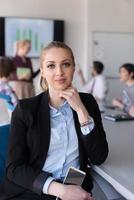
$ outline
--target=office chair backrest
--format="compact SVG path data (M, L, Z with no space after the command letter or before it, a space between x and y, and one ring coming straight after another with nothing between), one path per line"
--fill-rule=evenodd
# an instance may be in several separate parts
M9 137L9 131L10 125L8 124L6 125L0 126L0 182L1 182L5 174L5 168L7 153L7 149Z

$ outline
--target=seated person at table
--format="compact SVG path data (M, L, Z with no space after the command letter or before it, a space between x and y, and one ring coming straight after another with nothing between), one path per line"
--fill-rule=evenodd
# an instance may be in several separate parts
M126 88L123 90L123 94L122 99L118 98L114 99L112 102L113 106L117 107L123 110L128 113L129 113L130 108L134 105L134 65L130 63L127 63L121 66L119 71L120 77L120 81L126 84Z
M106 160L108 153L108 146L104 129L102 123L100 112L97 103L91 94L82 93L78 93L76 89L72 86L72 81L75 69L75 60L71 49L63 43L59 42L52 42L42 50L40 67L41 73L41 85L44 92L32 98L20 100L12 115L12 120L10 132L9 149L7 159L5 186L5 196L4 200L50 200L55 199L56 196L63 200L93 200L91 192L93 186L89 170L87 166L89 162L97 166ZM68 170L71 166L82 170L86 172L86 176L82 185L82 187L77 185L71 185L62 184Z
M10 77L15 70L15 67L12 60L9 58L3 58L1 59L0 60L0 94L7 96L11 97L10 98L10 103L15 106L16 106L16 105L18 101L17 97L11 86L8 83L8 79L9 81Z

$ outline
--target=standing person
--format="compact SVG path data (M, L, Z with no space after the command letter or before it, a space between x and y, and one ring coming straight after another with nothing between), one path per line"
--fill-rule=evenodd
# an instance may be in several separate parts
M5 185L5 191L6 197L1 200L8 200L48 200L55 199L56 196L63 200L93 200L90 193L93 187L87 164L91 163L95 165L98 165L104 162L108 154L108 146L101 119L100 111L96 102L92 95L88 94L80 93L73 87L72 82L75 66L75 60L71 49L63 43L59 42L52 42L42 50L41 59L41 85L44 91L44 92L32 98L20 100L18 105L13 113L12 117L9 147L7 162L6 173L7 178ZM63 185L62 182L66 174L69 167L73 166L86 172L86 176L84 181L82 187L74 185Z
M82 70L78 70L80 71L78 72L81 78L83 84L82 91L89 93L90 93L94 96L100 107L101 110L101 108L105 102L106 97L108 90L107 84L105 78L102 73L103 73L104 67L103 63L102 63L98 61L94 61L93 63L92 72L91 70L92 79L88 82L86 82L83 75Z
M26 57L29 52L31 47L31 43L30 40L21 40L16 42L16 55L13 59L14 63L16 67L16 81L17 79L15 86L15 90L18 97L20 99L26 98L34 96L33 78L39 73L39 70L38 70L35 72L33 72L32 62L31 62L30 58Z
M125 63L127 64L123 64L120 68L119 72L120 76L120 81L124 83L125 83L126 87L123 91L123 95L122 98L118 98L114 99L113 100L112 102L113 106L117 107L123 110L128 113L131 112L128 110L130 110L133 105L134 107L134 65L130 63Z
M0 61L0 94L7 96L10 98L10 102L13 106L17 106L16 105L18 101L18 99L15 93L12 88L8 83L9 80L11 75L14 73L15 69L15 67L13 63L13 62L14 61L9 58L1 58Z

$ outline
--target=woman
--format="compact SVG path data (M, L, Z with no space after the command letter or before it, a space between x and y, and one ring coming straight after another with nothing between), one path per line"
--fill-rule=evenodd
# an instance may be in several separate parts
M112 103L113 103L113 106L117 107L123 110L128 113L129 113L130 108L134 105L134 65L130 63L127 63L121 66L119 71L120 75L120 81L126 84L126 88L123 91L123 95L122 99L118 98L114 99Z
M98 165L105 161L108 153L108 147L104 130L102 125L100 113L97 103L92 96L88 94L78 93L76 89L72 86L72 81L75 68L75 63L72 51L68 46L60 42L53 42L43 49L41 56L41 85L45 92L33 98L21 100L12 115L11 132L6 171L7 173L7 181L5 185L6 196L10 199L15 200L28 200L55 199L56 196L64 200L92 200L91 194L92 184L91 178L87 166L90 162L93 164ZM67 171L70 166L76 167L86 172L86 177L83 182L82 187L74 185L64 185L61 183L65 176Z
M30 58L26 57L26 56L29 52L31 47L31 43L30 40L19 40L21 41L17 41L16 46L16 55L13 59L14 63L16 67L16 77L17 81L15 85L15 89L16 93L17 94L19 99L27 98L30 97L34 96L33 78L39 73L39 70L38 70L35 72L33 72L32 62L31 62Z

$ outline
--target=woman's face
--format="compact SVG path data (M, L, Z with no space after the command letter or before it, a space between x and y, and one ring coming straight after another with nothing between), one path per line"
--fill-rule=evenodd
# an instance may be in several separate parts
M31 47L30 43L26 43L22 48L21 46L21 51L24 56L26 56L29 52L31 48Z
M53 90L62 91L66 89L72 85L72 81L75 67L74 67L71 55L69 51L63 48L52 48L48 50L46 50L44 57L44 58L41 69L41 73L42 77L46 79L48 86L49 90Z
M119 72L120 76L120 81L125 83L129 80L132 79L132 74L128 72L125 68L121 67Z

